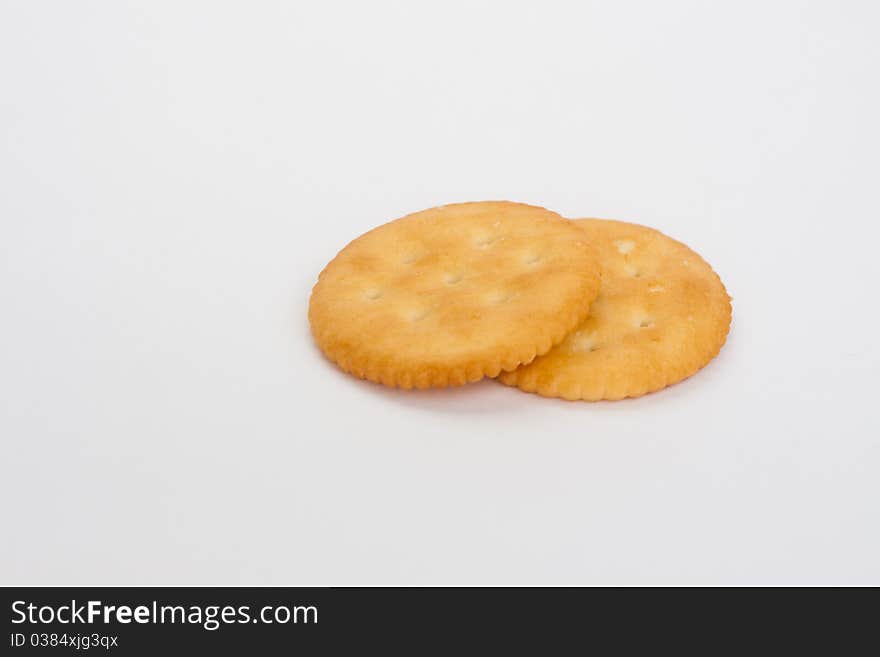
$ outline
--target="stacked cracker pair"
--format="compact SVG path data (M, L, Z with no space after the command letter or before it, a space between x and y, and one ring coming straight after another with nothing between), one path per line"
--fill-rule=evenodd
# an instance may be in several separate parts
M346 372L384 385L409 389L463 385L489 376L528 392L572 400L613 400L644 395L680 381L704 367L724 345L731 319L730 297L713 269L691 249L651 228L623 222L593 219L568 220L544 208L509 202L478 202L448 205L418 212L375 228L351 242L324 269L311 295L309 317L314 338L324 354Z

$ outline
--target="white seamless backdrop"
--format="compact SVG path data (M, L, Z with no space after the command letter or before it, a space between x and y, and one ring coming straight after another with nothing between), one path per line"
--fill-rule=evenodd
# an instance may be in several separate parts
M0 584L880 584L878 373L878 225L880 5L872 2L445 2L3 2L0 6L0 482ZM636 401L591 404L542 399L487 381L462 389L407 394L348 378L321 358L308 335L306 299L320 269L348 241L378 223L442 202L506 198L543 205L570 217L602 216L649 224L692 246L716 268L733 296L735 323L719 359L681 385Z

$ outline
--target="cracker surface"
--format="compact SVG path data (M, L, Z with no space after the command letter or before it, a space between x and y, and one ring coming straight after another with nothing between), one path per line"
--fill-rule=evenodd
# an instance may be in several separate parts
M313 337L324 354L346 372L367 380L402 388L421 388L460 385L511 370L549 350L585 319L600 284L598 259L587 235L572 223L543 208L503 201L446 205L411 214L371 230L346 246L325 268L313 290L308 310Z
M694 374L716 356L726 340L731 320L730 299L719 277L703 259L688 247L651 228L625 222L584 218L574 222L598 249L603 272L600 294L592 303L589 317L559 345L531 363L499 377L502 382L543 396L592 401L637 397L663 388Z

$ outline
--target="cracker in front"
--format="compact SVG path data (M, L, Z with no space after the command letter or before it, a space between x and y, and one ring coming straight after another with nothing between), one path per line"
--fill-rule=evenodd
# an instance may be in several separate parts
M602 288L592 304L589 317L558 346L529 364L499 377L503 383L545 396L577 400L612 400L640 396L675 383L697 372L717 354L725 342L731 319L730 299L718 276L702 258L686 246L650 228L622 222L588 219L575 222L598 249L603 270Z
M310 298L309 317L314 339L327 357L347 372L364 379L400 388L456 386L508 371L548 351L584 319L599 288L599 266L588 237L568 221L543 208L508 202L479 202L443 206L412 214L374 229L351 242L324 268Z

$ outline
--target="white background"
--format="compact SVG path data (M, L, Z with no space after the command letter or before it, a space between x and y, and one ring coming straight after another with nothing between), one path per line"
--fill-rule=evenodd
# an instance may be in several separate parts
M5 2L0 10L0 510L0 582L7 584L880 584L880 426L878 412L880 94L878 84L880 10L874 2L399 2ZM506 198L543 205L569 216L614 217L652 225L691 245L718 270L734 299L734 325L721 357L689 381L637 401L592 404L543 399L487 381L464 389L418 393L393 392L345 376L323 359L308 336L307 297L321 267L349 240L377 224L438 203Z

